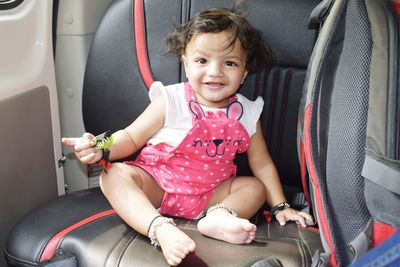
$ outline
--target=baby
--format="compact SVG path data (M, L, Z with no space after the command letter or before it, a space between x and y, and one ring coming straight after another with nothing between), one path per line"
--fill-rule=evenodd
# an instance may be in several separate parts
M107 149L96 149L92 143L93 135L86 132L81 138L63 138L63 143L74 148L76 155L83 163L90 164L101 160L106 162L126 157L142 149L135 161L115 164L100 176L100 185L103 192L120 217L138 232L149 237L152 244L161 246L166 261L173 266L180 264L187 254L194 251L196 244L191 238L175 226L173 219L168 216L198 219L198 230L206 236L236 244L249 244L255 239L256 227L249 220L266 201L273 209L276 219L283 225L290 220L295 221L305 228L307 220L313 221L309 214L294 210L287 204L277 172L264 140L259 118L263 108L262 98L251 101L237 92L249 73L265 66L269 61L271 54L264 44L259 33L251 27L244 17L231 9L215 8L200 12L184 25L177 27L168 39L169 51L176 53L182 59L188 82L165 86L159 82L152 83L149 94L151 102L144 112L129 126L112 134L113 144ZM234 160L236 154L247 152L249 164L254 176L237 176Z

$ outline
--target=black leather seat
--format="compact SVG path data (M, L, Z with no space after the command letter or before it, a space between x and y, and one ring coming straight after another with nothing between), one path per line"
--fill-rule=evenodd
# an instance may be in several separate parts
M195 0L190 1L176 0L153 0L149 1L115 0L104 16L95 35L87 63L83 95L83 117L87 131L97 134L107 130L115 131L130 124L144 109L149 102L147 89L152 80L159 80L166 84L175 83L184 80L183 69L177 57L163 55L163 41L172 28L172 23L184 22L199 10L213 6L233 7L233 1ZM152 246L147 238L138 234L121 220L113 211L98 188L73 193L60 197L32 211L15 226L7 241L5 255L10 266L35 266L39 263L63 262L63 266L73 265L86 266L162 266L167 265L161 252ZM248 6L247 17L251 24L260 30L275 54L277 64L270 69L249 76L240 92L252 99L259 95L263 96L265 103L262 119L265 136L290 201L302 191L302 186L296 148L296 137L297 117L302 88L308 62L317 32L308 29L308 17L318 0L251 0ZM275 222L267 223L261 213L253 218L258 227L256 241L248 245L234 245L204 237L196 229L196 222L178 219L177 223L197 244L196 251L185 259L182 266L310 266L313 253L322 247L318 231L313 228L299 229L294 222L282 227ZM245 157L238 160L239 173L249 173Z

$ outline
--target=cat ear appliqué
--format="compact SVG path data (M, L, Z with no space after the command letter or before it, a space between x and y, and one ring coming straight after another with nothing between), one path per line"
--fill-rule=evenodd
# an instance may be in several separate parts
M198 102L191 100L189 102L189 107L192 113L195 115L198 120L199 120L206 116L205 115L203 110Z
M227 111L227 117L231 119L234 119L239 121L243 114L243 107L241 103L237 101L233 101L228 107L226 113Z

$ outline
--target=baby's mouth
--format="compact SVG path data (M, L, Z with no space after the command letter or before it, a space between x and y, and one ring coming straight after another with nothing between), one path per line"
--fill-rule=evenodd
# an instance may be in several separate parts
M218 89L224 86L224 84L222 83L210 82L206 82L205 85L210 88L213 89Z

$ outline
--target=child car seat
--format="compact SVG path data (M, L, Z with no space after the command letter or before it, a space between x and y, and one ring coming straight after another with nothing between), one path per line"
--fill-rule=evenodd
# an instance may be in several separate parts
M398 2L374 0L336 0L322 27L310 62L304 89L299 122L299 146L304 154L300 157L306 159L310 178L311 197L316 217L320 227L324 250L316 254L313 262L315 266L346 266L354 262L369 249L399 230L400 226L400 124L399 45L399 25Z
M233 1L195 0L190 1L174 0L115 0L109 7L97 29L87 62L83 93L83 116L86 130L95 134L109 130L113 132L131 123L144 109L148 103L148 88L153 80L159 80L166 84L179 82L185 78L179 59L174 56L162 56L164 39L171 30L172 22L183 23L199 11L212 6L233 7ZM42 205L25 216L14 228L8 238L5 249L5 255L10 266L50 266L54 265L63 266L166 266L162 253L151 245L147 237L138 234L117 216L98 188L70 193ZM249 76L240 92L252 99L261 94L266 102L262 118L264 130L272 155L288 194L289 200L301 190L296 149L296 136L297 114L308 61L315 41L316 31L307 29L308 17L318 0L253 0L248 3L247 16L251 24L260 30L266 41L274 51L277 64L271 69ZM294 222L282 227L275 221L268 224L262 215L254 218L258 228L255 242L248 245L235 245L202 236L196 229L196 221L177 219L176 224L196 242L196 252L184 259L183 266L310 266L313 253L322 247L318 231L312 228L298 228ZM239 158L238 171L242 174L249 172L245 158Z

